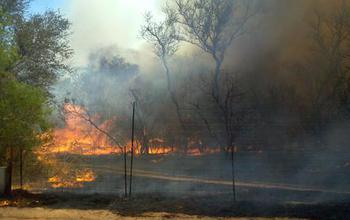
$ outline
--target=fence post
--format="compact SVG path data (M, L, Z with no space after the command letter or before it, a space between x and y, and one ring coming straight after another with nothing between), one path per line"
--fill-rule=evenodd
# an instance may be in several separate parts
M129 197L131 197L132 191L132 180L133 166L134 150L134 137L135 121L135 110L136 104L137 103L133 102L133 106L132 119L132 126L131 143L131 159L130 170L129 193Z

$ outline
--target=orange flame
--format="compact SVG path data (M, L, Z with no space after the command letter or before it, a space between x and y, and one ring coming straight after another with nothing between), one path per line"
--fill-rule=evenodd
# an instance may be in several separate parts
M94 127L86 118L88 115L85 109L81 106L70 104L64 105L66 126L62 128L55 129L53 133L54 139L53 145L49 147L48 151L51 153L66 153L91 156L98 155L120 154L123 153L120 147L112 144L108 137L103 133ZM165 141L160 138L154 138L149 141L149 146L146 153L151 154L168 154L176 152L178 149L166 145ZM192 156L199 156L207 154L217 153L221 151L220 147L214 148L204 148L194 147L196 142L194 141L190 141L191 146L186 153ZM104 131L108 131L111 126L115 123L116 119L112 118L96 125ZM134 149L135 154L137 155L141 154L141 145L136 141ZM95 123L99 120L98 114L88 118ZM127 152L130 152L131 148L131 144L130 142L125 145Z
M62 153L92 156L101 155L120 154L124 152L119 146L113 145L105 134L91 124L91 121L102 130L107 132L116 121L116 117L97 124L97 122L101 118L97 115L90 117L82 106L67 104L64 106L66 127L54 129L53 134L53 142L42 146L36 153L38 160L52 167L59 167L55 175L49 178L48 181L53 188L81 188L86 183L95 181L96 177L95 173L89 169L77 170L67 165L62 165L59 158L54 155ZM154 155L175 153L179 150L171 146L167 146L166 142L160 138L154 138L149 141L149 146L146 153ZM193 140L188 144L190 145L186 153L192 156L199 156L207 154L211 154L220 152L221 148L215 148L195 147L197 142L202 146L201 142ZM136 140L134 147L135 155L143 154L141 145ZM125 145L127 152L131 152L131 144L130 142ZM41 137L44 139L51 139L50 133Z
M83 187L84 183L91 182L95 181L96 177L94 171L93 173L90 169L86 169L84 170L79 171L74 175L69 175L66 173L64 173L60 175L56 175L48 179L48 181L54 189L55 188L79 188Z

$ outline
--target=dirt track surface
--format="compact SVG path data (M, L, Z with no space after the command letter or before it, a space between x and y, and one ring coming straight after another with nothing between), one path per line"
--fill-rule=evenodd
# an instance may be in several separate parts
M12 220L29 219L53 219L57 220L84 219L90 220L97 219L101 220L105 219L112 220L121 219L121 220L144 219L198 219L209 220L214 219L251 220L266 220L270 219L279 220L294 220L291 218L216 218L206 217L192 216L179 214L157 213L146 213L142 216L138 217L127 217L112 213L112 212L104 210L83 210L67 209L63 209L55 210L57 209L35 208L14 208L11 207L7 208L0 208L0 219Z
M199 178L200 177L180 176L172 176L162 173L154 172L145 170L135 169L133 171L133 175L139 177L154 179L165 180L169 181L186 182L198 183L219 185L232 186L232 181L219 180ZM310 187L297 185L276 183L262 183L256 182L252 183L236 181L235 185L238 187L254 188L277 189L286 190L290 190L304 192L312 192L329 193L342 194L346 194L350 195L350 191L341 191L337 190L325 189L314 187ZM123 175L124 173L123 169L113 168L106 166L97 166L93 169L103 171L111 171L118 174Z

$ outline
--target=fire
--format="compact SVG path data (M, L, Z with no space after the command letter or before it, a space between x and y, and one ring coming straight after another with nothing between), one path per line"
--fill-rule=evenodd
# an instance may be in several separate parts
M61 173L49 178L48 181L54 189L55 188L82 188L84 185L84 183L91 182L95 181L96 177L94 172L89 169L85 169L79 171L73 175L69 175L69 173L65 172Z
M54 154L65 153L90 156L102 155L119 154L123 153L123 149L119 146L112 144L112 142L101 130L108 132L112 126L116 124L116 118L114 118L97 123L100 118L98 115L89 116L86 110L81 106L71 104L67 104L64 106L66 127L55 129L53 133L53 144L48 149L49 152ZM154 138L149 141L149 146L147 150L147 154L168 154L177 152L177 149L171 146L167 146L166 142L160 138ZM216 153L220 152L220 148L210 148L196 147L196 141L192 140L188 149L187 154L193 156L198 156L208 154ZM136 140L134 144L134 151L136 155L141 155L141 146ZM125 144L127 152L131 152L131 142ZM98 129L91 124L91 120L99 128Z
M78 174L76 178L76 181L79 182L91 182L95 181L96 178L94 173L90 170L88 170L83 173Z
M168 154L173 152L173 148L169 147L151 147L150 149L149 147L148 154Z
M111 144L107 136L92 126L86 119L87 115L86 111L83 107L75 105L70 104L66 104L64 108L65 112L66 127L54 130L54 144L50 147L51 153L67 153L83 155L104 155L116 153L121 153L120 148ZM108 129L112 124L115 120L113 117L113 119L107 120L97 126L103 130L108 131ZM95 122L99 118L96 115L90 118Z
M218 153L222 152L220 148L206 148L202 149L196 148L192 148L187 151L188 156L189 155L194 156L199 156L211 154Z
M130 142L121 147L111 143L112 142L103 131L108 132L117 122L115 117L104 121L97 115L90 116L85 109L81 106L70 104L64 105L65 117L65 126L61 128L56 128L51 134L43 135L42 139L52 140L50 144L43 145L36 153L39 161L54 169L54 175L49 176L48 181L53 188L83 188L85 183L96 181L96 174L91 169L77 169L72 166L62 162L60 156L71 155L76 155L91 156L117 154L123 153L123 147L125 147L127 152L131 152L131 144ZM161 138L154 138L149 141L148 146L145 153L140 143L136 140L134 144L134 151L137 156L146 153L153 155L167 154L183 152L173 146L168 146L168 143ZM186 154L192 156L199 156L208 154L219 153L221 148L204 147L200 140L194 139L189 142L189 146Z
M87 119L87 112L83 107L71 104L67 104L64 106L65 114L65 118L66 126L62 128L58 128L53 131L53 144L46 149L52 154L66 153L90 156L101 155L119 154L123 153L122 149L119 146L112 144L108 137L102 132L94 127ZM164 141L158 137L149 141L151 146L149 146L147 154L167 154L173 152L173 148L171 147L164 146ZM116 119L112 118L96 125L103 131L108 131L114 122L115 124ZM141 145L136 142L134 145L134 151L137 155L141 154ZM96 124L99 118L96 114L90 118ZM131 151L131 142L125 144L128 153Z

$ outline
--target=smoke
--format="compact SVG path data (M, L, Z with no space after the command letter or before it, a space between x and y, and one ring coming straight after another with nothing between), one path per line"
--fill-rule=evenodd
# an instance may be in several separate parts
M122 49L134 49L139 48L142 43L142 41L139 36L139 30L143 20L144 13L147 11L151 11L156 14L158 13L160 5L159 4L160 0L146 0L142 1L134 0L127 1L121 0L106 0L102 1L96 0L89 0L88 2L84 0L69 1L69 18L73 26L72 45L75 52L75 64L80 65L86 65L89 54L94 50L104 47L115 45Z
M127 56L131 56L131 61L140 65L142 69L148 69L149 58L153 56L149 47L141 38L139 34L140 28L144 21L144 15L147 11L151 11L158 18L162 17L162 8L165 4L165 1L157 0L149 0L141 1L133 0L129 1L117 0L106 0L102 1L94 0L87 2L83 0L69 1L68 12L69 19L72 23L72 37L71 41L75 54L74 65L79 66L83 66L87 64L89 54L97 49L112 46L117 46L120 51L127 51ZM300 47L300 42L305 40L305 29L307 22L316 8L325 8L331 5L330 1L324 0L313 0L305 1L301 0L291 1L266 0L261 2L261 15L256 18L249 32L252 33L235 42L227 54L226 64L230 66L233 63L237 64L244 63L257 57L262 56L282 48L287 53L295 53L296 47ZM178 54L181 56L190 56L194 53L200 49L187 45L183 45Z
M92 0L87 5L86 0L75 0L70 3L69 14L73 27L72 45L75 51L75 66L85 67L81 74L87 74L75 82L84 83L87 97L83 97L80 93L74 94L75 97L99 104L105 109L110 107L112 112L121 106L125 108L132 100L129 93L130 88L140 89L149 115L147 121L158 121L157 130L167 129L165 120L172 108L167 96L166 81L161 65L152 52L152 48L139 38L139 31L143 21L143 14L148 10L160 15L160 9L164 1L156 1ZM309 23L313 18L315 10L324 10L331 5L329 0L296 0L292 1L266 0L262 4L261 13L249 25L249 33L235 41L227 52L224 65L224 70L231 73L238 70L244 74L254 74L253 79L257 88L263 86L264 80L278 84L278 77L283 77L286 65L305 59L305 55L309 49L310 36L308 31ZM337 171L340 165L342 170L347 164L347 159L340 159L338 154L330 157L327 150L321 150L316 154L312 155L303 152L289 153L276 153L257 155L238 155L237 169L238 177L248 181L265 181L286 182L309 186L323 183L327 180L334 179L327 186L342 190L341 180L332 178L332 172ZM196 82L189 80L187 75L198 75L210 73L213 69L213 61L209 55L194 46L185 44L180 47L179 53L171 60L170 67L181 101L191 95L190 99L196 100L202 96L199 89L189 95L185 87L197 87ZM109 60L117 55L124 58L129 62L139 66L139 71L126 80L121 77L108 74L104 70L100 75L93 67L95 61L89 60L90 55L95 53ZM343 131L348 130L346 126L335 126L328 135L328 145L345 145L349 141ZM278 133L274 127L267 125L265 132L260 129L262 138L275 140L283 139L287 131L279 128ZM222 167L222 177L230 173L229 161L219 160L217 165L215 161L210 167ZM74 86L68 83L63 85L58 93L69 90L74 92ZM271 112L275 117L276 121L292 121L291 117L285 119L276 112ZM173 130L169 129L172 136L178 130L173 119L170 124ZM177 188L176 184L172 183L160 190L168 190ZM320 168L322 161L328 159L335 162L325 164ZM173 168L184 161L177 161L178 164L171 164ZM291 142L287 148L297 144ZM117 74L125 74L123 69ZM277 146L282 150L286 146ZM207 177L216 177L213 173ZM161 134L167 131L157 131ZM185 188L193 187L187 184ZM272 146L263 146L267 148Z

